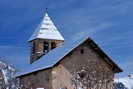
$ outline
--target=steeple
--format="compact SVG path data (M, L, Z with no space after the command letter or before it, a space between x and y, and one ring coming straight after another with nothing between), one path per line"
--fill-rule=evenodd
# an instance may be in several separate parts
M51 50L57 47L63 43L64 42L64 38L63 37L58 30L57 27L56 27L51 19L48 14L47 10L46 8L46 12L44 17L41 23L40 23L35 31L28 41L29 41L29 44L30 42L32 46L31 49L32 49L31 52L30 63L32 63L37 60L43 55L44 55L50 51Z
M38 38L43 39L59 40L64 40L63 36L61 35L57 28L54 24L50 17L49 17L47 12L46 12L44 17L42 21L35 31L33 35L30 37L29 41L31 41Z

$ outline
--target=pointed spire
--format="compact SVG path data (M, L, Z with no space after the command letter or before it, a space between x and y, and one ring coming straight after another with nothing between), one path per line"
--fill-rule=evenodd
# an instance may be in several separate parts
M62 36L56 27L51 19L48 14L47 7L46 10L45 15L42 21L35 31L34 33L29 40L30 41L31 41L38 38L44 39L57 40L64 40L63 36Z

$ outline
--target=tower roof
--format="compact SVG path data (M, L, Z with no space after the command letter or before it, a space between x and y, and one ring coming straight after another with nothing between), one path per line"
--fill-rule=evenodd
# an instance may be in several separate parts
M35 31L28 41L31 41L38 38L43 39L58 40L64 40L63 36L61 35L57 28L54 24L50 17L49 17L47 12L46 12L44 17L41 23L40 23Z

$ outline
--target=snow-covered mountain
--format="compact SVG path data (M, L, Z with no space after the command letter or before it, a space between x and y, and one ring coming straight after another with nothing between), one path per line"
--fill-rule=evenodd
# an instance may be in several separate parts
M133 75L129 75L128 77L118 78L120 79L115 79L115 81L116 89L133 89Z
M16 84L17 81L16 80L14 76L15 72L15 69L9 65L5 63L2 61L0 61L0 83L3 83L1 84L0 85L0 89L17 89Z

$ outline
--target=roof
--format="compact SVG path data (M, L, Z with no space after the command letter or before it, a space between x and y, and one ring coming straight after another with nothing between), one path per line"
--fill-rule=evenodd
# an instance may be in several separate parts
M38 38L43 39L60 40L64 40L63 36L61 35L57 28L54 24L50 17L49 17L47 12L46 12L44 17L42 21L37 28L33 34L28 41L31 41Z
M70 52L81 44L88 40L90 40L91 43L89 44L93 45L93 48L95 45L96 50L101 53L101 55L105 56L106 58L107 59L103 59L109 64L115 65L114 66L117 71L114 72L122 72L122 69L121 69L107 56L94 42L94 41L87 37L83 38L73 41L70 41L65 43L65 41L63 45L57 48L56 48L48 53L46 53L48 54L41 57L41 58L32 64L27 68L25 68L25 70L21 72L18 72L16 75L16 77L23 76L33 72L39 71L45 69L50 68L54 66L56 64L61 60L62 60L63 57L70 53Z

